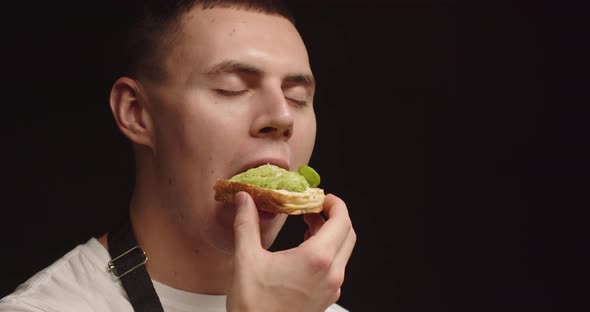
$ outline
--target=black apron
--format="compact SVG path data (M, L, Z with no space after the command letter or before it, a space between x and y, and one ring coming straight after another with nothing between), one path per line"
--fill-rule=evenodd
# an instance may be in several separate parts
M162 305L155 290L154 286L145 266L148 259L146 255L139 246L135 238L129 218L127 218L117 227L108 233L108 250L112 260L108 264L109 271L118 278L119 278L135 312L164 312Z

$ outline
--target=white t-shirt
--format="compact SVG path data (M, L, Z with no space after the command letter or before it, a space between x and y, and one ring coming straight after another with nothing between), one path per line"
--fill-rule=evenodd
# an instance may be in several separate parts
M51 265L39 272L22 284L12 293L0 300L0 312L91 312L105 312L109 311L118 312L132 312L133 309L119 280L107 271L107 263L111 260L109 253L94 237L88 241L76 247ZM225 295L207 295L192 293L176 289L154 281L154 287L166 312L225 312ZM337 312L348 311L335 304L328 308L327 312Z

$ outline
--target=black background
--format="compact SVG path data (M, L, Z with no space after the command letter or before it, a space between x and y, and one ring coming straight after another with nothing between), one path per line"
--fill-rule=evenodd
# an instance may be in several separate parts
M588 95L589 72L585 7L576 2L510 1L459 5L453 1L292 1L299 28L307 45L319 89L315 100L318 119L318 138L311 164L322 176L322 187L346 200L359 240L350 261L340 303L352 311L588 311L588 282L585 278L588 262L587 219L581 214L589 206ZM45 2L3 8L2 34L2 104L1 141L2 187L0 296L6 295L32 275L93 235L99 235L125 211L132 184L132 159L130 147L117 130L108 107L108 94L113 80L109 55L118 51L108 40L117 30L117 6L108 2L93 4L80 1L76 5ZM282 249L299 243L304 223L296 217L290 219L273 248Z

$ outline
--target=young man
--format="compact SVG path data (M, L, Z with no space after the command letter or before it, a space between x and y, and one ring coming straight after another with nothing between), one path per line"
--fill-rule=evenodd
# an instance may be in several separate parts
M304 216L309 229L302 244L293 249L276 252L268 251L288 216L258 211L251 197L245 193L237 193L235 206L214 201L213 185L218 178L227 178L246 169L269 162L293 171L309 161L314 146L316 127L313 101L315 85L305 46L288 14L274 1L177 1L143 11L146 15L130 34L130 53L134 58L126 74L115 81L111 91L110 105L118 127L133 144L136 158L136 182L130 205L130 223L97 239L91 239L30 279L0 303L0 311L230 311L344 311L335 303L339 297L346 266L356 240L345 202L328 193L324 207L326 220L316 213ZM143 259L135 244L149 255L149 261L142 267ZM127 251L122 260L112 260Z

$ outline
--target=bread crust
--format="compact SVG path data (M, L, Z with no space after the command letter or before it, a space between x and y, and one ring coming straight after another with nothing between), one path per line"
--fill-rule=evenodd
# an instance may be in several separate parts
M292 215L297 215L311 213L318 213L322 211L325 197L323 189L319 188L309 188L304 192L296 192L285 190L275 190L229 180L218 180L213 187L215 191L215 200L230 203L234 203L234 196L237 192L244 191L250 194L259 210L275 213L284 213Z

